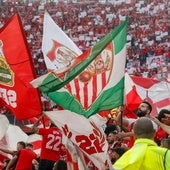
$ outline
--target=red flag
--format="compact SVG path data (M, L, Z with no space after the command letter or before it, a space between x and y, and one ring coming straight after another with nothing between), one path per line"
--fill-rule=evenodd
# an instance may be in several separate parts
M18 14L14 14L11 18L6 24L0 31L0 97L5 101L6 105L12 112L18 120L21 120L29 118L40 115L42 111L41 103L39 94L37 90L33 88L29 82L35 78L33 70L33 66L24 34L20 19Z

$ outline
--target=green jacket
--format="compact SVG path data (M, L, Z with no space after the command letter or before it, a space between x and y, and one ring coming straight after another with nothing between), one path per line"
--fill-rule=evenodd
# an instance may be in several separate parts
M170 170L170 150L157 146L157 144L153 141L149 139L143 139L137 139L134 144L134 146L121 156L122 157L118 160L116 162L113 166L114 169L117 170Z

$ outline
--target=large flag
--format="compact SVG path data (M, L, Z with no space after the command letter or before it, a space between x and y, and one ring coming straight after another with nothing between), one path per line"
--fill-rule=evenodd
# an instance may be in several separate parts
M5 106L15 115L18 120L26 119L32 117L40 115L42 111L40 98L37 89L35 89L30 85L30 81L31 81L35 78L33 70L33 66L32 62L27 45L26 41L21 24L21 22L18 14L14 14L11 18L6 24L0 31L0 98L5 102Z
M52 61L54 61L54 65L57 65L56 70L52 70L50 73L32 81L33 86L37 87L51 99L56 103L61 106L65 109L70 110L78 114L82 114L86 117L89 117L94 114L100 111L107 110L114 108L123 104L124 88L124 74L126 55L126 39L127 21L124 21L110 33L97 43L91 48L78 57L70 50L65 45L60 43L53 39L51 39L51 44L52 48L47 50L44 54ZM43 37L44 36L49 36L44 33ZM69 62L64 60L69 59Z
M148 78L144 78L135 76L130 76L126 74L126 84L125 86L130 88L130 84L132 90L126 91L126 101L125 103L131 107L134 103L137 107L137 103L139 105L141 101L146 100L151 103L152 107L153 107L151 115L152 113L153 117L155 115L162 109L170 109L170 83L166 81L160 81Z
M67 110L62 110L58 111L53 111L45 112L45 114L55 123L58 128L62 130L64 136L65 136L70 140L71 140L76 147L84 154L88 157L87 158L91 160L96 167L100 170L104 169L105 165L107 164L109 159L107 154L108 146L103 129L99 126L98 127L98 123L94 121L95 120L90 118L88 119L84 117L84 116L73 113Z

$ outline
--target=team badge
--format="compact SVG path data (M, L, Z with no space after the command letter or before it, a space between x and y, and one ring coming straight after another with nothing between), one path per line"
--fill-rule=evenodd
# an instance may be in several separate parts
M13 86L14 84L14 74L10 67L6 61L5 56L3 52L3 43L0 39L0 84L8 86Z

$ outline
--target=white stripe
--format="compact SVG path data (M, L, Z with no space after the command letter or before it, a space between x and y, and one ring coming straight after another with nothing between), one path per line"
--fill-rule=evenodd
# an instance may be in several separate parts
M124 46L124 47L118 54L114 56L113 67L113 69L111 75L110 80L106 87L105 88L105 89L109 89L111 87L115 86L122 78L123 76L124 78L124 73L126 58L126 46Z
M90 82L88 84L88 93L89 91L88 96L88 108L92 103L93 90L93 86L92 81L91 79Z
M83 83L79 81L80 89L79 93L80 97L80 102L84 108L84 88L83 90L84 86L84 83Z
M70 91L72 95L76 95L76 89L75 85L74 80L69 83L71 89L70 90Z

